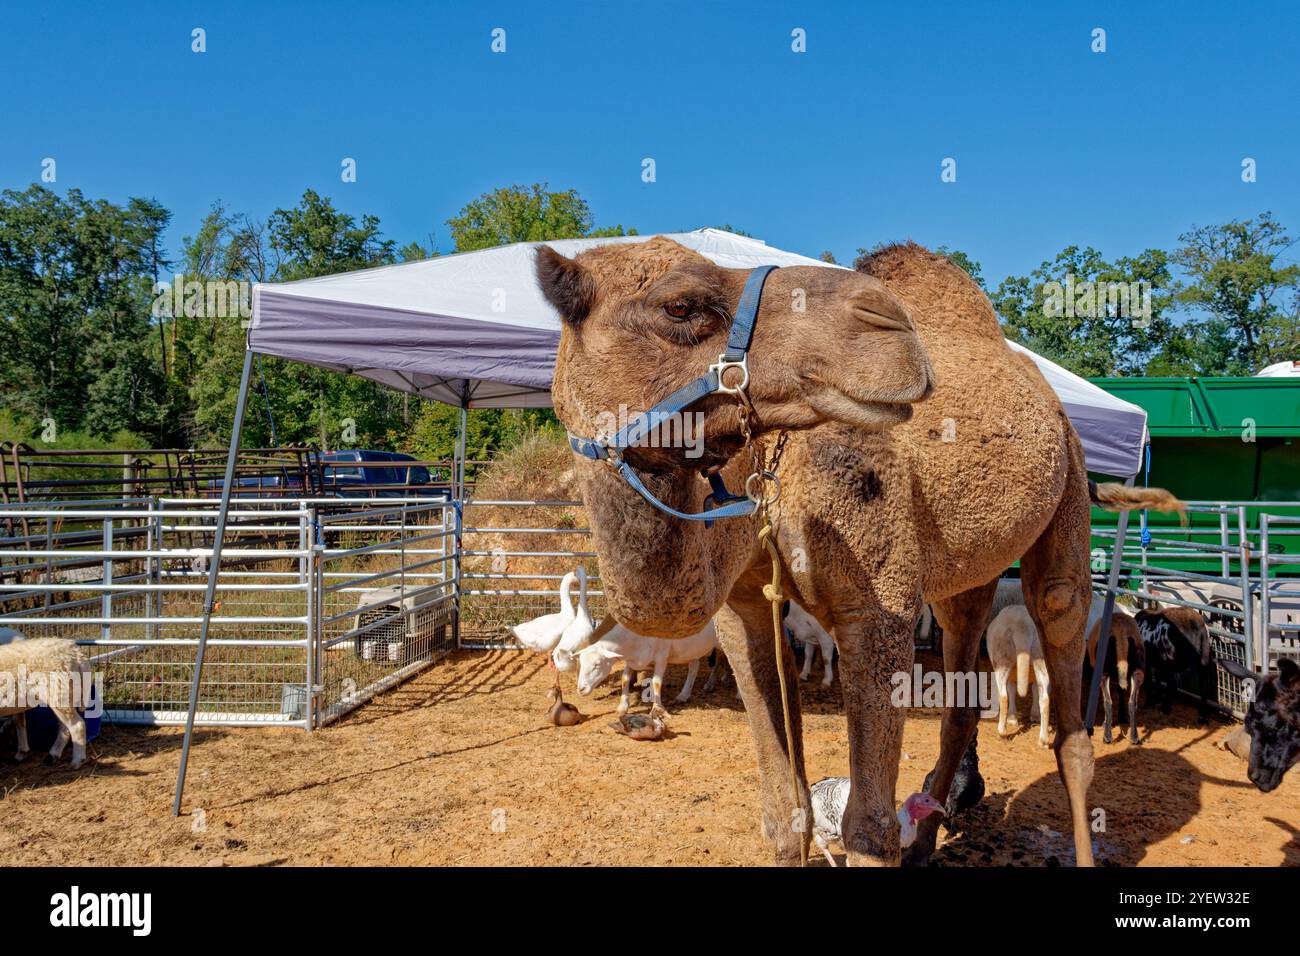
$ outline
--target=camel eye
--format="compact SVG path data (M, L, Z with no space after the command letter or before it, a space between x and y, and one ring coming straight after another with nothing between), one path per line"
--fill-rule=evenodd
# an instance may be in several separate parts
M665 310L668 315L675 319L686 319L691 313L691 307L689 303L684 300L675 300L665 305Z

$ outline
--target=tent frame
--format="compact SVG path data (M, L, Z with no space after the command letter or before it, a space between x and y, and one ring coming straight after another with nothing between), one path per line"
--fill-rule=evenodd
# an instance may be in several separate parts
M234 416L207 579L199 639L189 697L183 742L172 810L174 816L180 816L211 620L215 604L215 595L248 393L255 352L246 346ZM465 464L467 413L469 402L468 383L462 394L458 433L453 462L452 503L456 514L454 571L455 579L454 589L455 599L459 603L461 584L460 554L462 546L463 510L465 503ZM1118 516L1098 645L1097 660L1104 663L1110 639L1110 631L1129 515L1128 511L1121 511ZM1085 727L1090 737L1093 732L1104 666L1093 668L1085 719ZM459 643L459 612L454 617L455 640ZM1130 476L1124 484L1131 487L1136 476Z

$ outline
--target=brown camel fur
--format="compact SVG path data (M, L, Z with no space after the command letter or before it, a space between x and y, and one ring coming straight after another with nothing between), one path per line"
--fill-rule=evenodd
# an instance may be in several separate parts
M943 628L945 669L973 673L998 574L1020 558L1026 603L1038 628L1055 690L1058 765L1069 797L1079 864L1092 864L1086 801L1093 755L1079 712L1083 632L1089 601L1089 496L1081 446L1056 396L1031 361L1009 350L987 299L964 272L915 244L887 248L865 262L865 273L814 267L782 268L767 279L751 347L749 396L759 419L759 445L770 450L775 431L790 430L779 474L785 490L774 509L786 591L833 631L841 657L852 786L841 829L850 863L896 864L900 858L895 796L904 712L890 702L893 675L912 669L914 630L924 596ZM794 656L784 641L779 664L787 669L797 780L790 779L769 606L761 591L771 568L756 542L759 518L718 520L710 529L654 510L608 466L578 458L578 471L611 614L635 632L670 638L694 633L713 615L749 715L760 771L764 830L781 862L797 862L809 836L797 813L796 786L807 806ZM638 413L703 372L719 356L747 272L724 269L667 239L599 247L570 260L543 246L537 260L539 284L564 319L553 390L557 414L573 434L592 436L623 406ZM653 492L674 508L698 511L707 490L699 469L721 465L733 490L751 470L735 398L716 395L698 404L707 440L703 457L690 460L682 448L636 448L626 454ZM942 803L978 720L975 706L946 710L932 794ZM937 827L925 820L908 859L920 863L933 849ZM1118 507L1157 500L1131 491ZM1093 497L1118 494L1104 484Z

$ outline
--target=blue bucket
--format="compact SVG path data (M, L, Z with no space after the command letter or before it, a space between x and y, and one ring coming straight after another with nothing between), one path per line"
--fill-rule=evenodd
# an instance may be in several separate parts
M26 711L26 722L29 745L33 753L49 752L57 735L60 725L53 712L48 707L42 706ZM87 716L83 714L88 742L97 738L100 730L101 716ZM92 684L90 697L92 704L97 703L98 687Z

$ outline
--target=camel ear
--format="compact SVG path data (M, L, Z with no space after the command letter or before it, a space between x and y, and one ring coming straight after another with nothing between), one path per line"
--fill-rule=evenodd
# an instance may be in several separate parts
M1279 683L1282 687L1292 690L1300 687L1300 665L1290 658L1280 658L1278 661Z
M579 325L587 316L594 303L596 292L596 283L586 269L575 260L567 258L544 244L538 248L536 255L536 271L538 283L544 295L566 321Z

